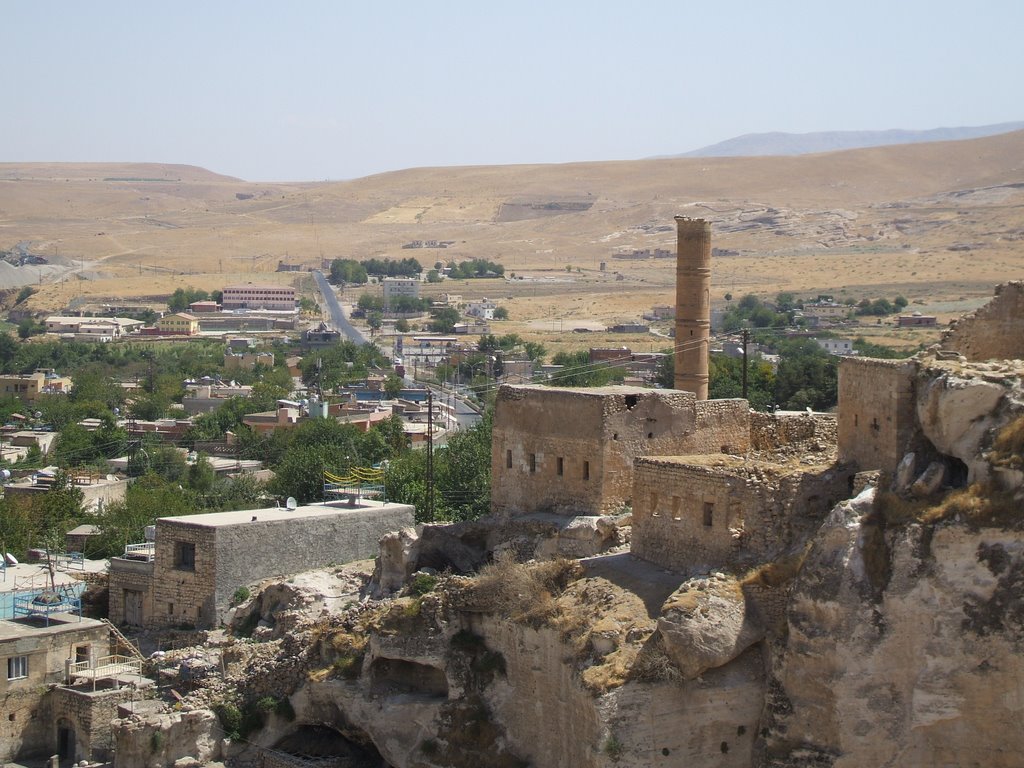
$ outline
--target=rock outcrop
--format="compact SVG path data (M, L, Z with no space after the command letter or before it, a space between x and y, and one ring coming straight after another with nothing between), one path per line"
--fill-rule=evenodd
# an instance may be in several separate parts
M918 523L887 527L874 510L874 493L870 491L837 507L815 539L794 590L788 613L788 641L774 664L768 711L767 764L773 767L823 765L840 767L896 765L1018 766L1024 749L1024 735L1018 726L1021 710L1019 681L1024 675L1024 533L1018 530L972 527L953 521L930 525Z

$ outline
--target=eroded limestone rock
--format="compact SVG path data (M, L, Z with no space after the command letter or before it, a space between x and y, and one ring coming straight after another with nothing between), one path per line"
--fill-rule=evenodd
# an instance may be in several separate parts
M719 574L706 578L692 579L684 583L665 603L662 615L658 620L658 630L663 639L666 654L678 668L685 679L695 679L709 669L724 666L766 635L762 619L747 602L741 589L736 581Z
M135 715L114 722L113 732L116 746L117 764L128 766L145 766L149 768L172 768L179 765L205 765L220 758L222 732L216 716L212 711L203 709L184 712L153 714L146 716Z

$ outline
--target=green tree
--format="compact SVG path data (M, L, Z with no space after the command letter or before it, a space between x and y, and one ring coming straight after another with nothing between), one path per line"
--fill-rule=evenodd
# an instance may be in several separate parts
M436 284L442 282L443 279L437 269L433 269L428 271L426 278L428 283Z
M450 307L441 307L431 311L431 320L429 324L430 330L436 333L451 333L454 329L455 324L459 322L460 316L458 310Z
M396 374L389 374L384 381L383 387L385 394L388 399L396 399L404 386L404 382Z
M503 306L499 306L494 309L493 314L493 318L496 320L509 320L509 313L507 308Z

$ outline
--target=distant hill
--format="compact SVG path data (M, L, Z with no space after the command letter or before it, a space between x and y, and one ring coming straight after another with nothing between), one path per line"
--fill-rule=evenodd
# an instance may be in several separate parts
M957 127L922 130L841 131L795 134L779 132L748 134L671 157L724 157L789 156L892 145L971 139L1002 134L1024 129L1024 121L973 127Z

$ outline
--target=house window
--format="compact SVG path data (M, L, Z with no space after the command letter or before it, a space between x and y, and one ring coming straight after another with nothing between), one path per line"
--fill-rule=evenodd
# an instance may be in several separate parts
M590 480L590 468L589 461L583 461L583 480Z
M184 570L195 570L195 544L186 542L175 542L175 567Z
M535 473L536 469L536 454L532 453L529 456L529 473Z
M556 464L556 472L558 476L562 476L564 472L564 462L563 457L557 457Z
M22 679L28 677L28 656L8 657L7 664L7 676L8 680Z
M513 464L512 450L506 450L506 468L512 468Z
M714 503L710 502L704 502L703 507L703 525L710 528L713 524Z

